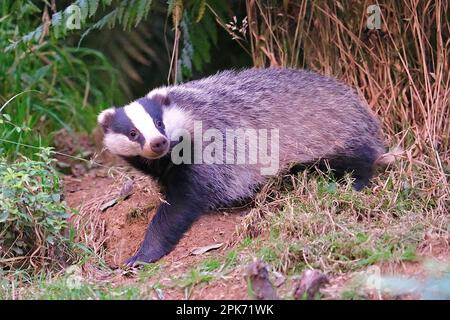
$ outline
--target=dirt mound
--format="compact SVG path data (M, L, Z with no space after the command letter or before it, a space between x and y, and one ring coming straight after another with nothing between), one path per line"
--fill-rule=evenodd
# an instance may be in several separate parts
M158 188L152 180L133 170L126 163L106 152L102 152L101 141L101 134L94 135L94 139L86 137L74 137L62 131L54 145L60 154L58 158L58 169L65 174L63 183L65 200L70 207L79 211L70 220L80 232L77 241L85 243L112 268L118 268L137 251L145 233L146 229L162 199ZM210 256L218 257L224 254L227 244L235 241L235 230L245 212L214 212L203 215L184 236L174 250L160 261L164 266L164 279L159 279L168 285L164 294L166 299L176 299L187 298L183 288L172 287L168 277L183 277L193 268ZM235 271L225 279L220 279L191 293L191 299L247 299L246 283L239 271ZM99 271L95 264L86 264L87 277L118 285L132 283L135 279L129 277L121 271L105 274ZM201 255L190 255L192 249L211 245L217 243L225 243L220 249ZM132 180L132 191L124 197L120 194Z
M108 264L113 267L119 266L128 258L135 253L144 237L146 228L161 200L157 187L147 178L138 178L134 183L132 194L127 198L114 203L123 183L104 174L101 170L93 170L81 177L65 176L64 180L66 199L69 206L77 208L82 212L87 208L95 208L88 219L92 222L97 218L100 222L100 232L104 232L105 237L104 246L106 250L105 259ZM164 258L171 262L183 259L196 261L196 257L190 256L190 251L194 248L209 245L214 243L230 241L241 216L236 213L229 214L225 213L212 213L203 215L185 235L174 251ZM109 203L113 203L108 209L100 210Z

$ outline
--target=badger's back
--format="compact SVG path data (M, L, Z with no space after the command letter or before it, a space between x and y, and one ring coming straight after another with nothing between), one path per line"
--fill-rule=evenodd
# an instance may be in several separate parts
M202 121L203 129L215 128L225 134L226 128L259 129L279 129L279 151L280 169L284 169L288 163L314 163L322 159L334 161L337 169L351 169L359 170L360 166L371 172L371 167L376 158L384 152L379 123L370 111L366 103L360 99L353 89L333 78L322 76L316 73L292 69L250 69L242 71L226 71L203 79L165 88L170 100L180 108L189 112L194 120ZM189 170L193 171L195 175L203 176L207 182L211 199L220 206L231 201L252 196L257 186L265 181L267 177L261 175L259 165L192 165ZM364 178L362 184L369 180Z
M195 119L202 120L205 130L209 127L221 130L231 128L280 129L280 159L281 163L292 162L310 162L322 158L340 155L347 156L354 150L363 145L373 149L377 155L383 154L384 150L378 121L371 113L364 101L360 99L354 90L333 78L322 76L316 73L293 69L250 69L242 71L225 71L209 77L169 88L169 93L177 104L193 113Z

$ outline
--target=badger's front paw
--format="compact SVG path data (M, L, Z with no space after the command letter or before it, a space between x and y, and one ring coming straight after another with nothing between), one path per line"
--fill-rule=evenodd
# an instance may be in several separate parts
M157 254L146 254L138 252L138 253L130 258L125 262L125 266L128 267L136 267L158 261L161 257L163 255Z

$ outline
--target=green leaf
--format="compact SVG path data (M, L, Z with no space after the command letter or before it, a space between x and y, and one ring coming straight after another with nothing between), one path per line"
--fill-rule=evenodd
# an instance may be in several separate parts
M143 18L147 17L148 13L149 13L152 2L152 0L139 0L137 7L137 15L136 17L135 28Z
M61 201L61 197L60 194L52 194L52 196L51 196L53 201L55 202L59 202Z
M0 223L1 223L5 222L8 218L9 216L9 212L5 210L2 210L0 213Z
M196 21L197 23L201 21L205 14L206 8L206 4L207 4L206 0L200 0L198 9L197 14L197 15Z
M94 16L97 11L99 3L99 1L97 0L89 0L89 17L90 17Z
M360 232L356 234L356 239L358 244L366 242L369 238L369 236L367 234Z
M53 245L55 241L55 237L51 235L49 235L48 237L47 235L46 241L49 243Z

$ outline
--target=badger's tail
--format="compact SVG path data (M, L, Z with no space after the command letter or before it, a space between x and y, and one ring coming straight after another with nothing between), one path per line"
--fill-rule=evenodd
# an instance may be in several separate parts
M401 157L404 153L404 150L399 146L397 146L385 153L380 155L376 161L375 159L375 166L378 167L384 168L401 158Z

